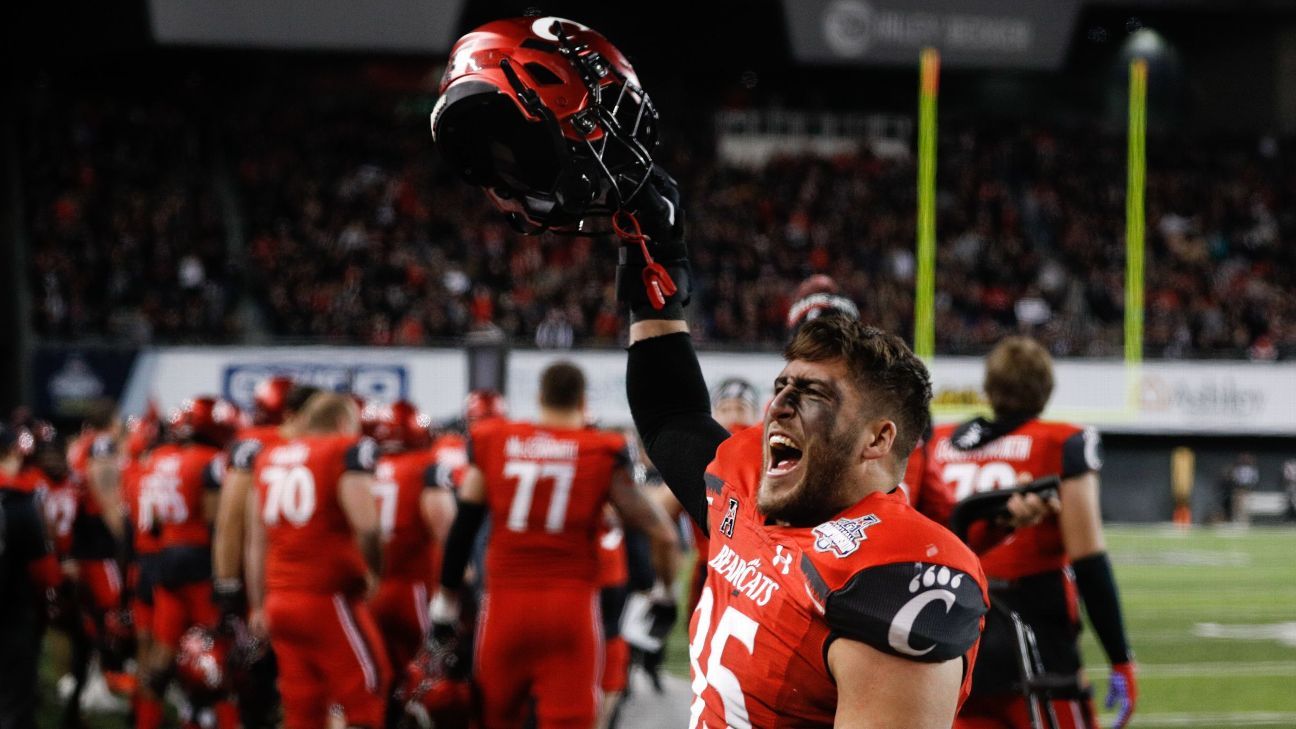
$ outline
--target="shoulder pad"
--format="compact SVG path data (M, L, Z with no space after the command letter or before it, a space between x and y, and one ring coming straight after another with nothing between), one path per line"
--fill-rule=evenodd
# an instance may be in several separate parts
M1084 474L1091 471L1096 472L1102 469L1102 450L1101 437L1097 430L1091 427L1082 429L1069 435L1062 444L1062 478L1068 478Z
M962 656L975 644L980 635L983 617L989 608L977 576L936 563L919 561L871 566L858 572L841 587L828 593L823 605L826 621L834 635L862 642L886 653L922 662L941 662Z
M231 450L229 467L238 470L251 470L255 459L263 449L262 441L255 439L245 439L235 443Z

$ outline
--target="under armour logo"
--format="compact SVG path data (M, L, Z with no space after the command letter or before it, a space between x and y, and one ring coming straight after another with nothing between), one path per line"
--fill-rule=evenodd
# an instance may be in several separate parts
M771 560L771 565L780 570L781 574L786 575L789 573L790 567L793 561L793 558L790 552L785 553L784 545L776 545L776 554Z

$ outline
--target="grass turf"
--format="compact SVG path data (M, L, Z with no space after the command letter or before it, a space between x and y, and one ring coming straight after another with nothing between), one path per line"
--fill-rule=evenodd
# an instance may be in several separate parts
M1277 528L1244 530L1200 528L1185 532L1163 526L1110 526L1106 531L1123 599L1130 638L1141 666L1141 696L1133 727L1192 727L1196 729L1233 729L1237 727L1296 727L1296 530ZM1082 647L1099 700L1106 691L1106 661L1090 630L1085 633ZM667 670L688 677L686 621L681 621L669 643ZM42 666L42 728L56 726L58 711L51 684L57 672L49 659ZM88 717L92 729L125 726L122 717ZM1110 715L1103 714L1103 726L1110 724Z

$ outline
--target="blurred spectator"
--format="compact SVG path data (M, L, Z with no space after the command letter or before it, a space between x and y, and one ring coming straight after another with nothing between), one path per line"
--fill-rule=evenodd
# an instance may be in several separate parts
M1254 454L1240 453L1232 466L1222 474L1219 492L1221 510L1223 521L1227 523L1246 520L1245 503L1247 494L1254 490L1259 482L1259 472Z
M489 324L521 342L615 345L623 331L612 289L616 242L607 237L521 236L511 230L476 191L453 179L435 157L426 129L435 78L421 68L319 67L304 63L210 97L200 116L185 96L137 103L95 96L69 110L51 102L35 109L27 158L35 329L47 337L99 334L136 339L223 341L239 334L231 315L239 289L224 252L223 225L237 209L245 223L246 291L270 334L280 339L411 346L455 338ZM970 127L951 122L938 142L937 350L947 354L980 354L1008 333L1030 333L1058 356L1114 356L1122 349L1124 293L1124 140L1092 129ZM913 161L860 154L774 158L756 170L725 165L709 154L706 141L685 147L667 131L660 157L680 180L688 211L695 277L694 331L697 339L742 347L778 345L789 292L809 273L831 274L873 324L902 333L912 332L915 202ZM1292 149L1282 141L1153 139L1149 143L1145 346L1148 357L1224 356L1268 360L1296 355L1296 257ZM213 147L225 151L234 182L231 208L216 205Z

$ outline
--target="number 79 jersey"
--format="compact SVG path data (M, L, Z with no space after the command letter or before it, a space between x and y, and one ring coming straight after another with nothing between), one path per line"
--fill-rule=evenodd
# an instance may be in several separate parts
M722 444L707 471L709 546L707 582L691 620L689 653L694 696L689 727L777 728L833 726L838 688L825 663L831 641L843 638L859 641L886 653L923 663L963 659L964 677L958 701L967 696L983 618L988 608L985 580L975 556L947 530L914 511L898 489L890 493L875 492L816 527L771 526L755 506L763 454L761 425L738 433Z
M626 440L621 434L589 428L575 429L549 428L521 422L489 420L471 429L468 460L481 470L485 479L487 507L491 516L492 531L486 554L486 576L489 586L552 586L564 584L596 586L598 573L597 541L614 471L629 464Z

